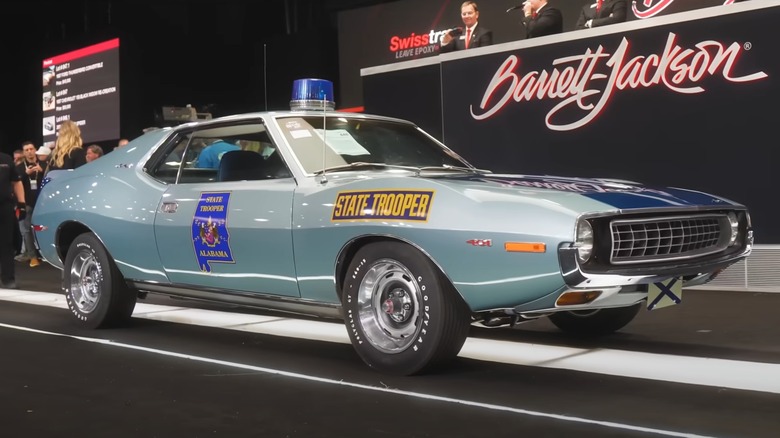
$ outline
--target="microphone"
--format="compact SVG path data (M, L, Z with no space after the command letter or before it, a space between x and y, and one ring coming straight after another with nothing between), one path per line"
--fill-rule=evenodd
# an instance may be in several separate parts
M524 4L522 4L520 5L514 6L507 9L506 12L507 13L517 9L520 9L524 7Z

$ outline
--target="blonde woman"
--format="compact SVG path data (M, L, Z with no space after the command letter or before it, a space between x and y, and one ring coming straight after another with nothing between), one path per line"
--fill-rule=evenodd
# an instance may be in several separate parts
M54 149L48 161L48 167L47 172L51 170L55 170L74 169L82 165L86 164L86 152L82 146L83 144L80 129L76 123L70 120L65 120L60 126Z

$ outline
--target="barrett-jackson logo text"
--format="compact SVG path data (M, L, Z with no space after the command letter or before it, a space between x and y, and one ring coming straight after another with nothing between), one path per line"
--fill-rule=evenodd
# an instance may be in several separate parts
M632 0L632 11L637 18L643 19L650 18L660 13L674 2L674 0L643 0L642 5L637 5L637 0ZM728 5L734 3L734 0L725 0L723 5Z
M476 120L485 120L496 114L513 101L517 103L525 101L552 99L562 99L545 117L547 128L557 131L566 131L578 129L595 119L604 109L614 92L628 89L647 88L661 84L676 93L693 94L704 92L704 88L697 85L706 76L722 75L727 81L738 83L754 81L766 78L767 74L761 72L735 77L733 71L743 47L735 42L727 47L716 41L702 41L693 48L683 48L676 44L677 35L670 32L663 53L629 58L629 41L624 37L614 54L607 53L601 44L594 52L588 48L584 54L560 58L552 61L553 70L531 71L524 74L519 70L520 60L516 55L509 56L497 70L486 90L479 107L470 106L471 116ZM609 74L597 73L597 67L604 61ZM574 120L562 121L564 110L569 114L575 112ZM603 90L593 87L600 84L604 79Z

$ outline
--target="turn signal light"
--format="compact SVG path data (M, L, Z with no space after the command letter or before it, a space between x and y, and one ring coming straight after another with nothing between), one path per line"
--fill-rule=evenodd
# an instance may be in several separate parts
M510 252L521 252L542 253L546 252L546 243L522 242L505 242L505 251Z
M603 291L597 290L591 291L570 291L566 292L559 297L556 302L556 306L565 306L587 304L593 301L601 295Z

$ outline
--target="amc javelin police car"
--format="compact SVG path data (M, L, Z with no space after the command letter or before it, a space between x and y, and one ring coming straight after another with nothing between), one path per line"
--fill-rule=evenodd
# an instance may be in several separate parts
M676 188L649 188L636 183L576 178L495 174L476 168L410 122L370 115L331 112L330 83L316 80L297 83L304 96L291 111L247 114L191 123L146 133L126 146L75 170L50 172L32 217L39 247L45 260L64 271L63 286L73 319L92 329L128 323L137 300L150 293L235 304L342 320L357 353L372 369L403 375L427 372L445 364L458 354L473 323L497 328L547 316L561 330L578 334L609 334L628 324L641 308L655 309L681 301L681 287L707 282L723 269L750 254L753 238L747 208L717 196Z

